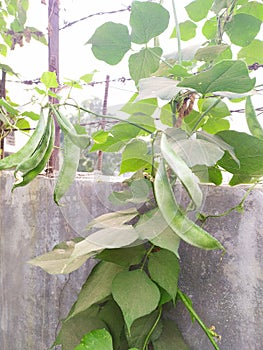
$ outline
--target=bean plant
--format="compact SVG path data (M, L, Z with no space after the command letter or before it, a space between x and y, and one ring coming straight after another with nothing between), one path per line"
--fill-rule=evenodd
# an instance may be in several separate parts
M25 146L16 153L0 161L0 170L14 169L14 189L28 184L45 168L54 146L54 119L58 123L64 136L62 165L56 180L54 199L58 205L63 204L63 197L74 180L82 149L112 153L121 152L120 175L129 174L122 191L112 193L109 200L123 208L100 216L88 223L87 234L56 245L52 251L32 259L30 263L52 274L70 274L92 257L98 260L79 293L78 298L64 321L53 346L62 345L63 350L136 350L189 349L175 322L164 317L164 308L182 302L192 317L204 330L214 349L220 349L220 336L200 319L190 299L179 287L180 261L179 245L181 241L204 250L225 250L223 244L215 237L215 233L209 233L196 223L193 213L203 222L207 217L201 211L204 196L200 182L221 185L224 173L232 174L228 185L257 184L263 175L263 130L253 104L254 96L259 93L260 88L255 77L251 77L251 71L263 67L263 43L258 37L263 19L263 5L261 1L236 0L195 0L186 6L188 19L183 22L178 21L175 2L171 1L173 12L169 12L162 4L148 1L133 1L130 10L130 19L127 25L108 21L96 29L87 42L95 57L111 65L117 65L127 55L130 75L138 90L116 115L99 115L67 99L56 104L45 101L41 106L37 127ZM80 124L73 125L64 114L65 108L69 106L92 114L96 117L117 121L110 129L97 131L90 136ZM243 103L249 134L230 128L228 101ZM55 72L45 72L40 79L45 89L37 91L42 95L59 97L54 93L58 85ZM168 35L177 43L177 51L165 57L160 42ZM182 42L194 38L199 27L203 33L201 45L182 49ZM180 203L174 191L179 186L183 187L188 197L187 204ZM173 23L174 30L169 34L169 24ZM234 209L240 209L244 201Z

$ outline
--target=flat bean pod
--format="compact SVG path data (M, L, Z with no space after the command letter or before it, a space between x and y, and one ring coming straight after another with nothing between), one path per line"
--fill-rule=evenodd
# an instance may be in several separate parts
M40 118L35 130L30 138L26 144L17 152L1 160L0 161L0 170L10 169L15 167L20 163L26 158L27 158L34 152L43 136L46 126L47 122L47 118L41 110L40 117Z
M63 161L61 169L59 173L55 187L54 194L54 200L58 205L60 200L67 191L74 180L75 175L78 167L80 156L80 148L74 144L68 134L65 134L64 140L63 153Z
M208 250L217 249L224 249L220 242L204 230L189 219L184 214L176 202L170 183L169 183L165 167L165 163L163 159L161 161L155 178L154 187L157 204L163 216L173 231L183 240L191 245L204 249Z
M64 134L68 134L69 137L74 144L83 149L88 147L90 143L90 137L87 135L78 135L74 127L69 121L67 118L66 118L61 114L59 112L54 106L51 106L53 112L60 127Z
M51 128L50 132L50 136L48 146L45 154L42 155L43 157L40 161L37 166L28 172L23 176L22 181L17 181L14 185L12 190L13 190L17 187L25 186L26 185L34 179L37 175L43 171L50 157L53 150L55 137L55 129L54 122L53 118L50 118Z
M253 105L250 96L247 96L246 101L245 108L245 112L247 124L250 131L252 135L261 139L263 139L263 129L257 118L257 116Z
M46 126L44 134L41 139L38 146L34 153L29 157L23 160L16 168L15 172L15 176L17 175L16 174L21 172L22 174L22 178L27 173L37 167L37 166L41 161L48 148L50 139L51 137L52 125L52 121L50 116Z

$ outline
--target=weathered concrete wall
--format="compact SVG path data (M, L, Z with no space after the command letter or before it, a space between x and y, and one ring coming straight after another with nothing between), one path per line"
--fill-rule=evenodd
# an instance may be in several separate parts
M41 270L25 263L31 258L53 248L58 242L69 239L81 233L92 218L110 210L111 206L107 199L110 192L121 185L108 178L88 178L78 179L66 197L64 207L57 207L52 200L53 180L39 176L30 186L16 190L11 195L12 177L7 173L0 173L0 305L1 325L0 338L1 350L47 350L54 341L60 319L65 317L76 297L79 289L95 262L91 261L70 275L51 276ZM194 306L207 325L215 325L217 333L222 335L220 350L262 350L263 344L263 191L259 189L252 191L245 202L245 213L233 212L225 217L207 220L206 228L218 238L227 249L227 253L222 257L220 252L207 252L182 244L181 249L182 266L181 289L192 298ZM239 203L245 192L242 188L226 188L205 187L205 201L204 212L214 214L222 212ZM180 327L191 350L208 350L213 348L195 321L193 325L183 306L179 304L175 313L167 314L180 320Z

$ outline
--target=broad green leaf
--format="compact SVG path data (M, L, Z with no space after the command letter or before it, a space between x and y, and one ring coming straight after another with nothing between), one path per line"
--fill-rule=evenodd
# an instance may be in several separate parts
M86 333L96 329L105 328L106 326L104 322L98 317L99 311L99 306L94 306L83 312L79 314L73 318L67 321L62 321L62 326L60 331L53 345L53 347L56 345L62 345L63 350L72 350L76 346L77 346L82 338Z
M139 94L137 99L142 100L150 98L156 98L161 100L161 105L159 102L159 106L161 107L166 104L179 93L182 89L177 87L178 81L171 79L163 77L151 77L149 78L141 79L138 85L139 89Z
M26 111L22 113L22 117L23 116L30 118L32 120L36 121L40 119L40 115L34 112L30 111Z
M198 49L196 53L195 54L195 59L199 61L204 61L208 62L212 61L217 58L217 56L226 50L229 46L224 44L222 45L216 45L208 46Z
M140 79L148 77L158 69L159 67L160 58L162 54L162 49L158 47L152 48L147 48L149 47L141 49L139 52L131 55L129 59L129 70L131 77L135 82L136 84L138 83Z
M131 115L143 115L150 116L153 114L157 107L157 102L155 98L143 99L143 101L138 100L138 94L135 94L134 98L124 105L120 110Z
M78 298L71 311L67 318L69 320L79 314L89 309L93 305L97 304L103 300L111 294L112 281L119 272L123 270L123 267L109 262L99 262L93 269L91 273L88 277L81 290L78 296Z
M178 87L187 87L192 88L201 93L206 94L210 92L216 92L225 91L237 93L244 93L252 90L255 84L255 78L250 80L247 67L245 63L241 61L224 60L224 61L218 63L213 67L205 72L200 73L194 76L185 78L183 81L178 84Z
M180 267L179 262L177 257L171 252L167 250L161 249L160 251L152 253L149 257L148 266L149 272L152 279L160 286L167 291L174 301L176 297L177 293L177 289Z
M211 40L215 38L217 34L218 25L216 16L212 18L208 19L204 24L202 28L202 32L206 39Z
M81 153L80 152L80 148L73 143L67 134L64 135L63 150L63 161L62 166L59 172L54 191L54 199L55 203L59 205L61 199L69 189L73 182L76 174L79 163Z
M126 25L111 22L107 22L100 26L86 44L92 44L92 51L94 55L97 59L102 60L111 65L115 65L121 61L124 56L129 50L131 46L130 36Z
M138 170L142 168L147 168L151 167L151 163L152 159L148 152L147 143L142 140L133 140L127 145L123 151L122 156L122 160L120 168L120 174L122 174L126 172L133 172Z
M179 237L177 236L167 224L161 213L159 209L154 209L147 212L141 216L139 221L136 225L135 228L139 236L139 238L143 240L146 239L150 241L154 244L162 248L172 251L175 255L179 257L178 252L179 245L180 241Z
M58 87L57 77L55 72L44 72L41 77L40 80L45 86L48 90L50 88L54 88Z
M230 39L233 44L244 47L250 44L256 36L260 30L261 25L261 21L257 18L247 14L241 13L233 16L231 21L227 22L225 28L226 32Z
M8 65L4 64L0 64L0 69L3 70L11 75L13 75L13 74L17 76L18 76L18 73L15 73L12 68Z
M222 167L231 173L236 175L259 176L263 176L263 140L261 140L256 137L246 134L246 133L231 130L227 131L222 131L217 134L221 139L229 144L234 150L236 156L240 162L240 166L234 161L227 151L224 156L218 163Z
M201 206L202 200L202 192L199 187L198 182L196 177L189 168L179 155L173 150L166 137L163 133L161 140L161 146L160 144L162 154L165 159L169 165L178 177L184 186L197 208Z
M245 112L247 124L252 135L261 139L263 139L263 127L259 122L253 105L250 97L249 95L246 99Z
M139 349L143 349L144 345L149 333L150 333L157 319L158 315L158 309L150 314L142 317L138 319L133 323L131 327L130 336L128 334L128 343L130 347L135 347Z
M189 17L195 22L197 22L205 18L207 15L212 5L213 1L214 0L206 0L205 2L202 0L195 0L186 6L185 8Z
M82 249L78 249L78 256L75 252L75 256L73 256L74 250L81 242L75 244L73 241L68 241L64 249L58 248L54 248L52 251L39 256L33 259L28 262L32 265L40 267L47 272L51 274L67 274L79 268L89 257L94 256L96 251L100 250L101 248L94 246L89 245L89 249L86 248L84 254Z
M130 225L123 225L119 227L107 227L103 229L97 231L91 234L81 242L79 244L84 251L90 249L90 247L96 246L98 251L106 248L110 249L123 247L128 246L137 240L138 236L134 228Z
M222 183L222 179L223 180L221 171L218 168L214 167L209 167L202 165L198 165L194 167L193 166L192 170L198 177L201 183L212 183L218 186Z
M254 182L257 177L253 177L246 175L233 175L229 183L230 186L235 186L241 184L248 184Z
M163 159L160 164L155 178L154 187L156 199L157 203L162 214L168 224L174 231L178 236L188 243L197 247L204 249L223 249L223 248L219 241L214 238L207 232L197 225L192 221L187 218L178 205L176 201L170 184L168 179Z
M263 41L257 40L259 39L255 39L247 46L241 49L238 53L238 58L241 59L245 59L245 60L248 65L256 63L261 64L263 64Z
M227 105L222 101L218 101L220 102L211 109L211 108L213 105L217 100L218 99L214 97L208 98L207 98L203 100L199 99L198 104L201 111L202 112L209 110L206 114L214 118L223 118L230 115L231 114Z
M232 159L237 163L238 167L240 163L238 159L235 154L234 149L231 145L224 141L219 137L215 135L212 135L203 131L197 131L197 136L198 138L206 140L212 143L214 143L218 146L223 150L228 152L231 155Z
M196 139L187 139L185 140L181 140L173 143L173 149L184 161L188 167L192 167L196 165L202 165L211 166L215 165L218 160L224 155L224 151L222 151L220 147L213 143L204 140Z
M0 44L0 54L4 56L8 55L7 54L7 46L3 44ZM1 22L1 18L0 20Z
M23 131L28 133L30 131L29 128L30 130L30 125L28 121L23 118L19 118L16 122L15 126L19 129Z
M121 341L121 338L124 326L124 321L121 310L120 309L115 301L111 298L111 299L107 301L104 305L100 307L99 318L107 325L108 329L109 330L112 337L113 343L113 349L119 349Z
M186 22L182 22L179 24L181 40L186 41L187 41L195 37L197 25L191 21L189 20L184 21ZM171 33L171 38L173 38L177 37L176 28L174 28L172 35Z
M87 227L87 229L89 229L93 227L96 228L109 228L109 227L113 228L118 227L123 225L137 215L138 215L138 211L134 208L129 208L131 209L126 209L118 211L116 211L104 214L92 220Z
M133 1L131 9L130 24L132 29L131 38L132 42L139 44L144 44L148 43L151 39L160 35L167 27L169 23L169 12L163 7L160 4L148 2Z
M170 251L174 254L179 258L179 254L178 251L180 243L180 239L168 225L167 228L164 230L158 235L150 239L150 242L159 247Z
M83 337L81 341L80 345L79 345L73 349L75 350L113 350L112 338L111 337L110 333L105 329L97 329L90 332Z
M190 76L190 72L189 74L187 70L184 66L177 64L172 67L174 68L169 69L169 73L174 75L176 77L185 77Z
M160 293L157 286L153 283L144 271L140 270L135 270L133 271L124 271L119 273L114 279L112 285L112 294L114 299L117 303L121 309L128 329L129 334L133 323L136 319L149 314L157 308L160 298Z
M180 332L175 322L171 320L163 320L163 329L161 335L158 339L153 342L153 349L156 350L190 350L189 348L184 341Z
M203 130L211 134L215 134L221 131L230 129L230 123L228 120L224 119L219 119L209 118L203 126L202 125L202 130Z
M79 78L85 82L85 83L90 84L88 83L92 82L94 74L95 73L97 72L95 71L91 72L93 73L88 73L84 75L83 75Z
M144 246L142 245L135 245L137 246L115 249L105 249L95 257L101 260L111 262L121 266L128 267L132 265L135 265L140 263L146 252Z
M262 4L257 1L251 1L241 6L237 11L237 13L245 13L253 16L257 18L261 21L263 21L263 4Z

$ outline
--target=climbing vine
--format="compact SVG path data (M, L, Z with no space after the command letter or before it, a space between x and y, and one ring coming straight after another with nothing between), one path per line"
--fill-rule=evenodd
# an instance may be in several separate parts
M258 1L235 0L225 1L209 1L195 0L185 7L189 18L183 22L177 22L176 5L172 0L173 14L159 3L144 1L133 1L128 25L111 22L103 23L87 42L96 58L112 65L118 64L125 56L129 56L128 62L130 75L139 90L114 116L99 115L73 102L68 98L56 105L49 103L45 98L50 95L59 98L52 89L59 87L55 72L44 72L40 80L45 88L36 90L43 98L38 125L27 144L16 153L0 161L0 170L14 168L14 189L29 183L44 169L54 147L54 118L64 135L63 162L55 184L54 199L58 205L63 204L63 197L72 183L79 163L80 151L89 147L89 152L122 152L120 174L132 173L122 191L111 193L110 198L113 204L123 205L123 209L100 216L88 224L86 236L60 243L51 251L33 259L29 262L52 274L67 274L77 269L91 257L99 260L84 284L53 345L62 345L64 350L104 349L111 350L188 349L174 321L163 318L163 306L169 303L173 306L180 300L206 333L214 349L220 349L220 338L215 329L205 325L196 312L190 300L178 286L180 263L179 247L182 240L198 248L209 250L218 249L224 253L223 244L188 217L192 211L200 212L204 198L200 182L221 185L225 171L231 174L230 185L259 182L263 174L263 130L252 102L260 87L256 78L251 77L249 68L262 65L263 43L258 37L263 19L263 4ZM93 114L98 118L113 119L118 122L108 130L100 130L89 136L80 124L72 124L63 113L68 106ZM244 103L247 123L250 134L230 129L228 100ZM159 44L166 35L171 21L175 25L170 38L177 38L178 50L171 55L165 56ZM199 26L202 30L203 42L198 48L182 49L181 42L193 39ZM179 184L187 191L189 201L186 206L178 202L174 194L174 188ZM241 210L245 196L240 205L221 214L226 215L232 210ZM197 217L204 222L208 217L201 213ZM76 330L73 338L72 329Z

